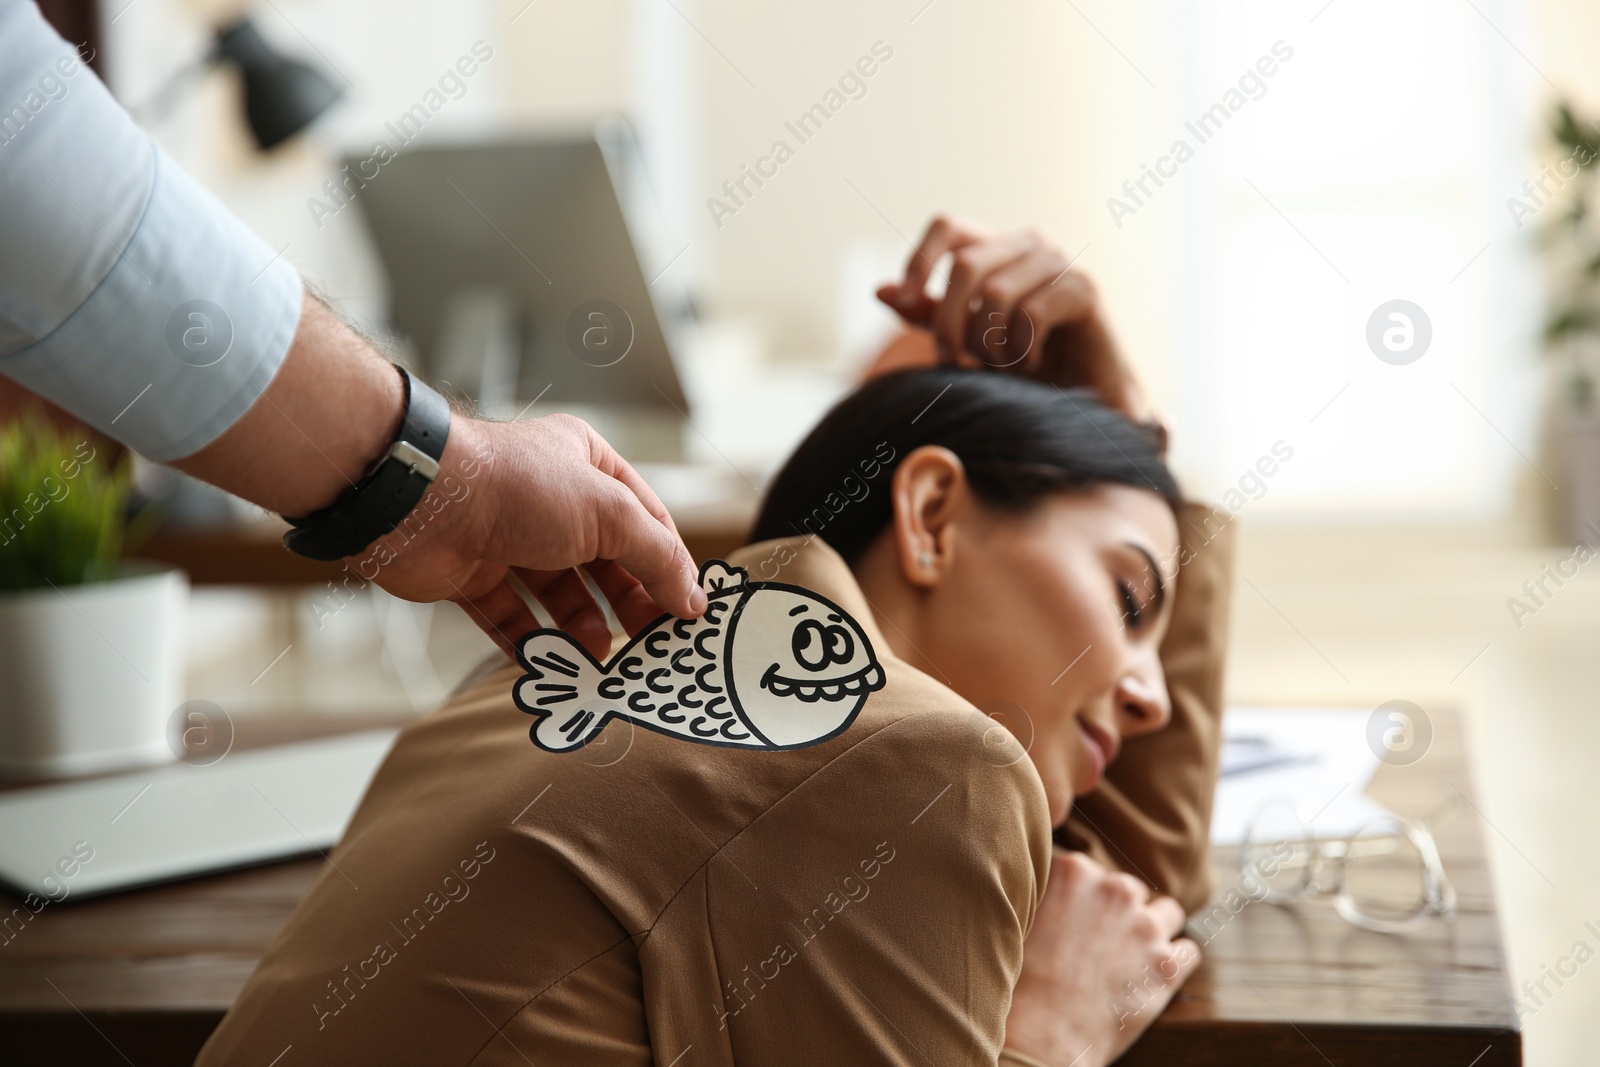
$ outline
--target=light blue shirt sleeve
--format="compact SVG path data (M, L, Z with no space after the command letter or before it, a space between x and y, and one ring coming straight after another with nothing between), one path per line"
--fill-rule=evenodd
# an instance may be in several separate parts
M71 47L45 22L33 0L0 0L0 372L153 460L169 461L192 454L219 436L253 404L277 373L298 325L303 292L298 272L174 162L129 116Z

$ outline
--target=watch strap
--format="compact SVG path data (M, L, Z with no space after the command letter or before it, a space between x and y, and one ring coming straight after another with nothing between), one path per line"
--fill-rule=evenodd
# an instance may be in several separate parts
M405 412L399 432L384 456L364 477L329 506L302 518L285 517L293 528L283 536L284 545L296 554L316 560L331 561L359 554L378 539L396 528L416 508L437 476L450 427L450 408L443 396L399 366L405 390Z

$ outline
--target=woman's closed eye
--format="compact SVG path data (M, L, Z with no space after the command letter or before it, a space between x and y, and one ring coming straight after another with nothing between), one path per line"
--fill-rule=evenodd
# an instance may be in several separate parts
M1125 579L1118 579L1118 587L1121 598L1123 618L1126 625L1129 629L1136 629L1141 626L1145 618L1145 608L1139 599L1133 583Z
M1121 600L1124 624L1130 630L1135 630L1153 622L1160 615L1166 599L1166 585L1154 556L1141 545L1129 541L1125 546L1133 551L1133 558L1137 560L1137 577L1131 579L1120 575L1116 579ZM1114 570L1123 570L1123 567L1113 564Z

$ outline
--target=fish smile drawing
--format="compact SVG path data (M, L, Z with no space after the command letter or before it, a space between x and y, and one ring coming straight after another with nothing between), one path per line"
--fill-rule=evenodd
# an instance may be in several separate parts
M825 741L848 729L872 692L884 687L885 674L862 627L838 605L802 587L772 582L749 582L747 570L713 559L702 567L701 581L709 606L698 620L661 616L602 664L566 633L548 628L531 632L519 641L517 657L527 672L515 685L512 696L520 709L539 718L529 732L536 746L554 753L576 749L594 740L612 718L626 719L639 726L700 744L760 750L802 749Z

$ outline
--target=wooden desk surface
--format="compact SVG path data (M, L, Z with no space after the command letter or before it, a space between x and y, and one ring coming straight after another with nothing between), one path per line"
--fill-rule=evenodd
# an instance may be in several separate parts
M1287 908L1253 903L1234 916L1206 944L1204 966L1121 1064L1252 1065L1502 1067L1522 1060L1480 824L1456 725L1436 716L1433 745L1416 765L1383 768L1368 793L1402 814L1423 817L1453 798L1460 813L1437 829L1440 850L1460 897L1460 918L1413 937L1389 937L1352 928L1323 900ZM0 1057L6 1064L188 1064L252 970L255 960L315 877L322 860L315 857L100 899L50 905L0 950ZM237 744L247 746L374 725L374 720L282 720L240 723ZM1225 857L1219 857L1218 886L1232 885L1235 876Z
M1293 905L1251 904L1202 933L1204 963L1154 1027L1120 1063L1132 1066L1177 1063L1188 1065L1404 1065L1408 1067L1500 1067L1522 1063L1521 1040L1511 1005L1511 988L1483 838L1488 829L1477 809L1458 721L1448 713L1432 715L1433 741L1423 758L1408 766L1381 766L1366 793L1395 812L1416 820L1440 819L1433 831L1445 868L1458 893L1458 918L1452 923L1435 923L1412 935L1385 935L1359 929L1339 917L1328 900L1303 901ZM1216 855L1217 903L1238 880L1235 851Z

